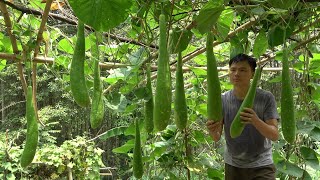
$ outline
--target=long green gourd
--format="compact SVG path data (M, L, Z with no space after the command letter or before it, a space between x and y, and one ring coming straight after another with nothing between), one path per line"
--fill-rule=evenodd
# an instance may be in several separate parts
M147 79L146 88L149 93L150 97L150 99L145 102L145 128L147 133L151 133L153 131L154 127L153 117L154 105L152 89L151 80L151 70L150 63L147 63Z
M135 178L140 179L143 175L143 169L142 154L141 145L140 132L138 120L136 120L135 123L136 130L135 131L135 144L133 152L133 173L135 177Z
M167 37L166 30L167 32L165 16L166 15L162 14L159 17L160 38L159 41L159 51L158 64L157 77L155 97L154 110L154 125L155 129L159 131L164 130L167 126L169 122L171 114L171 103L172 99L171 86L171 76L169 66L169 56L167 48Z
M294 107L293 92L290 76L288 58L288 53L287 49L284 49L283 51L282 66L283 64L282 71L282 79L281 100L281 125L282 131L284 138L288 143L292 143L295 141L296 133L296 122L294 113L295 111Z
M187 124L188 116L186 100L185 96L184 83L182 67L182 55L180 51L178 54L178 57L176 71L176 75L175 94L174 106L175 122L176 126L181 130L185 129Z
M23 168L27 167L33 160L36 152L36 150L38 143L38 124L35 110L33 102L32 87L28 86L27 92L26 107L27 131L26 140L26 141L21 158L21 159L20 163Z
M96 43L93 47L93 51L94 69L94 76L93 91L93 95L91 107L90 116L90 123L92 128L95 129L101 126L104 116L105 110L105 106L103 96L103 88L102 83L100 77L100 69L99 62L100 56L98 44L99 44L99 39L101 39L102 38L98 32L96 32L96 39L97 37Z
M84 23L79 20L78 22L77 35L77 39L73 56L71 64L70 75L70 83L72 96L74 97L75 101L78 105L82 107L86 107L90 105L90 99L87 88L86 83L84 71L85 53L85 40L84 27Z
M209 120L219 121L222 120L222 107L221 90L219 78L218 74L217 65L216 59L213 52L213 33L208 31L206 45L207 66L207 115Z
M252 81L251 85L247 93L245 98L242 103L233 121L230 127L230 136L233 138L240 136L245 126L246 125L242 123L240 117L240 111L241 113L244 109L245 108L252 108L253 106L254 101L256 92L257 85L260 78L261 77L262 67L257 67L257 68L255 71L254 77Z

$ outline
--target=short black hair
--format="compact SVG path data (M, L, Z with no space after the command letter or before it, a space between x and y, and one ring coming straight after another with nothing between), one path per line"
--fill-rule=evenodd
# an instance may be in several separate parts
M247 61L249 64L253 72L254 72L257 65L256 63L256 59L248 55L240 53L240 54L237 55L230 59L229 63L229 67L231 67L232 64L235 63L243 61Z

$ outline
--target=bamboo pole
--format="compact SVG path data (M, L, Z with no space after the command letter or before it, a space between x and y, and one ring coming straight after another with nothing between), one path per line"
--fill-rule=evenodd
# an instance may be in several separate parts
M102 69L108 69L125 68L134 65L127 64L115 63L109 62L105 62L101 63L101 61L99 64ZM54 58L41 56L39 56L34 58L34 62L41 63L53 64L54 62ZM18 60L18 57L14 54L0 53L0 59L7 59L14 60ZM184 72L192 71L192 69L200 69L205 70L208 68L206 67L192 67L184 66L182 68ZM281 68L275 68L270 67L272 68L265 68L262 70L267 71L281 71ZM228 71L229 68L227 67L217 67L218 69L218 71ZM151 66L152 71L156 71L157 70L157 66ZM172 71L176 70L176 68L175 66L171 66L170 68Z
M16 39L14 35L12 33L12 25L9 14L7 10L7 8L4 2L2 1L0 1L0 9L4 18L6 28L6 32L7 32L10 38L10 39L14 54L19 54L19 52ZM24 72L23 67L21 61L18 61L17 66L17 68L20 80L22 84L22 87L24 92L25 98L27 94L27 85L26 80L24 76Z
M36 46L34 50L34 57L36 57L38 55L40 47L40 44L43 40L43 32L45 28L47 22L50 9L53 0L47 0L46 3L46 5L43 13L41 22L38 33L37 34ZM43 122L39 119L38 114L37 99L36 95L37 89L37 80L36 82L37 76L37 62L34 61L34 59L32 59L32 76L33 92L32 90L33 96L33 102L37 118L38 122L43 126L44 126Z

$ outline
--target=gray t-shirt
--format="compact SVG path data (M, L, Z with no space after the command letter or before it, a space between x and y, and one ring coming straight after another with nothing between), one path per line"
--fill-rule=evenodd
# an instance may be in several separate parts
M272 141L266 138L262 135L258 131L254 126L250 124L246 125L241 135L236 138L230 138L230 126L237 112L240 107L243 100L240 100L235 97L232 90L226 92L222 95L224 123L224 128L226 143L226 149L224 157L226 163L233 166L243 168L251 168L269 165L273 163L272 156ZM261 89L257 88L256 93L253 109L261 120L265 121L271 119L279 119L276 103L275 99L272 93Z

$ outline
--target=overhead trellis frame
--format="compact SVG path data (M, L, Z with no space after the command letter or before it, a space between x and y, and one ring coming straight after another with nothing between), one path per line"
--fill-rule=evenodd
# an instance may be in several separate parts
M17 61L18 70L20 78L22 82L23 88L26 89L25 82L23 75L23 71L21 63L21 59L18 58L18 54L19 52L17 48L16 41L13 35L9 32L11 28L11 24L8 12L6 9L6 4L11 7L23 13L38 15L42 15L43 19L42 22L46 22L48 15L52 18L66 22L70 24L76 24L76 20L72 19L53 13L49 13L49 9L46 9L44 12L24 7L23 6L14 4L8 1L0 0L1 10L5 19L8 35L9 33L10 37L14 51L14 54L10 54L0 53L0 58L13 60ZM260 21L262 17L255 17L257 18L252 18L247 22L243 24L237 28L233 31L229 32L225 39L222 41L215 41L212 46L216 46L223 43L227 41L238 33L251 27ZM146 45L145 43L121 37L116 36L111 34L105 33L105 35L119 41L151 48L155 49L159 48L155 45ZM191 59L205 52L206 48L200 48L190 53L183 57L183 61L186 62ZM38 63L53 63L55 59L48 57L44 57L38 56L37 49L34 57L33 62ZM123 67L131 66L126 64L108 63L100 63L100 67L107 69ZM293 35L297 34L310 27L320 22L320 19L316 19L311 23L305 26L300 28L291 34ZM319 38L319 34L299 43L295 48L295 50ZM274 55L264 54L264 58L261 62L273 59ZM194 21L185 28L190 29L196 25ZM38 37L38 41L40 36L41 32L39 30ZM176 64L173 61L171 65ZM152 78L156 78L155 74ZM92 30L89 26L87 28ZM49 2L51 5L51 1L46 1ZM310 2L309 0L304 2ZM157 58L154 55L153 58ZM186 67L185 70L189 70ZM153 67L155 69L157 68ZM175 69L171 68L173 70Z
M226 42L232 37L238 33L242 31L251 27L255 24L260 21L261 18L257 17L256 18L252 18L247 22L243 24L228 34L224 41L215 41L213 45L214 46L216 46L225 42ZM43 16L45 12L40 11L38 10L27 8L23 6L16 4L14 4L8 1L2 0L0 0L1 3L9 6L12 8L27 14L39 15ZM106 33L104 33L105 35L106 36L121 42L124 42L151 48L156 49L158 48L157 45L146 45L145 43L137 41L133 39L129 39L117 36L112 34ZM70 24L74 25L78 24L76 19L71 19L67 17L59 15L60 14L51 13L50 14L48 10L48 16L52 17L51 18L59 20ZM191 59L204 52L205 52L205 48L200 48L190 53L183 57L183 62L185 62ZM293 35L298 33L319 22L320 22L320 19L316 19L315 21L305 26L300 28L294 32L293 31ZM193 21L193 22L185 28L189 29L196 25L197 24ZM43 58L39 57L36 57L38 63L42 63ZM315 2L311 0L307 1L306 0L303 2ZM48 63L49 62L44 59L43 63L44 62ZM93 30L89 27L86 28L91 30ZM172 65L176 62L172 62L171 65Z

